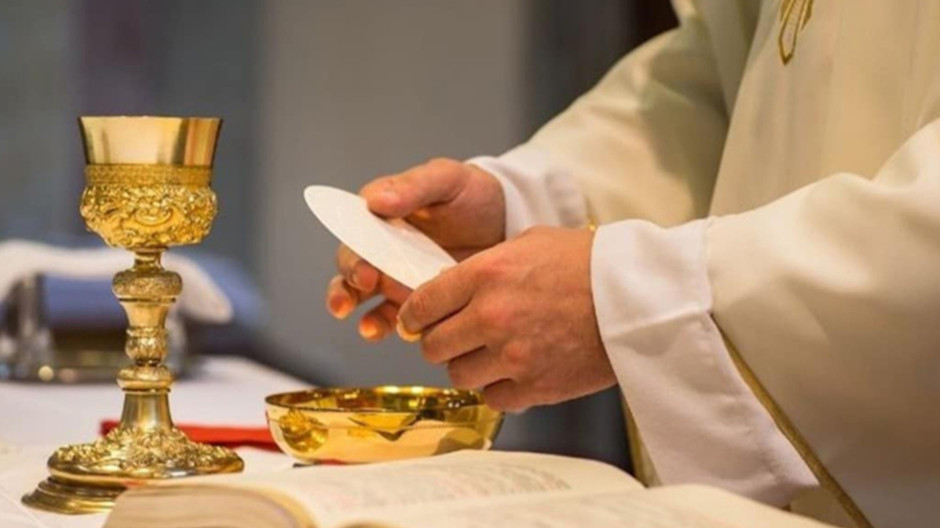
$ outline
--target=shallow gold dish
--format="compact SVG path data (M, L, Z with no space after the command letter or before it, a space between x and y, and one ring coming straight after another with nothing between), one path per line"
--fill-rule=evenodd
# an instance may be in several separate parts
M309 464L331 462L364 463L430 456L465 449L489 449L502 424L503 414L486 406L478 392L443 388L383 386L368 388L325 388L271 395L266 398L267 421L275 441L282 450L300 462Z

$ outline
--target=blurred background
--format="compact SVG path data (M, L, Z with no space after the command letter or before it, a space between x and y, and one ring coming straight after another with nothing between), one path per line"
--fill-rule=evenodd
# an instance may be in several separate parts
M209 238L190 253L208 264L236 304L235 324L211 330L212 352L245 355L316 384L446 384L445 372L423 363L415 347L393 340L374 346L359 340L354 321L335 322L323 309L323 290L333 273L335 242L303 205L301 194L306 184L323 183L354 190L375 176L398 171L437 155L458 158L500 153L519 143L598 80L605 70L632 47L676 23L666 0L450 0L344 1L180 0L26 0L0 2L0 241L16 238L101 244L86 232L78 211L83 166L76 115L139 114L219 116L224 118L213 183L221 210ZM611 391L554 407L534 409L509 419L497 444L502 447L588 456L630 467L618 392Z

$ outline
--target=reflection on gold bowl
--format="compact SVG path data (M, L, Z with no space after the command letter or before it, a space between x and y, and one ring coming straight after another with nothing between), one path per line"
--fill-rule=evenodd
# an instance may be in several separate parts
M274 439L282 450L300 462L309 464L327 462L364 463L430 456L465 449L489 449L502 424L503 414L486 406L478 392L444 388L383 386L370 388L325 388L271 395L266 398L267 420Z

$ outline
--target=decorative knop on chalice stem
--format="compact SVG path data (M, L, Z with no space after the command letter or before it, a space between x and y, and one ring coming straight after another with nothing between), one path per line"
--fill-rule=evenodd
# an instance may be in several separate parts
M191 442L172 422L167 399L173 377L163 363L167 352L166 316L184 286L179 275L162 267L161 255L169 246L198 243L207 235L217 211L216 196L209 186L215 149L221 120L210 118L132 117L81 117L80 122L86 160L86 186L82 196L80 212L89 229L99 234L110 246L126 248L134 253L134 266L115 275L112 289L128 316L126 351L134 363L120 371L117 382L126 394L120 425L96 442L61 447L53 453L48 462L50 477L22 499L29 506L65 513L88 513L108 510L127 485L150 480L239 471L244 467L240 458L229 449Z

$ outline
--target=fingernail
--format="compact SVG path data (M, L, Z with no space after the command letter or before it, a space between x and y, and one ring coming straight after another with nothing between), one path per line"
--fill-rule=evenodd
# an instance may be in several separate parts
M380 335L380 331L377 325L372 321L368 319L362 319L359 323L358 329L361 336L365 339L370 340L378 338Z
M404 326L400 319L396 322L396 331L400 338L405 341L411 343L419 341L421 338L421 333L412 333L407 330Z
M361 289L361 280L358 271L354 268L348 280L349 284L357 289Z
M333 316L339 319L344 319L352 312L351 305L346 298L336 295L338 296L331 296L329 300L329 309Z
M394 203L399 200L399 195L392 187L387 187L381 191L381 199L387 203L385 204Z

